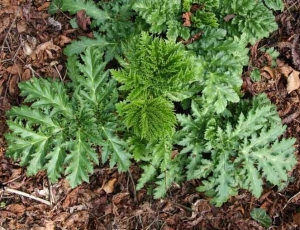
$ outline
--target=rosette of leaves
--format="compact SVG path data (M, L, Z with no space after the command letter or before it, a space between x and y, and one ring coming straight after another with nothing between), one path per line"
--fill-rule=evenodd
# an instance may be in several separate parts
M122 85L119 88L124 101L117 104L117 108L121 119L128 128L129 145L136 161L141 161L141 166L144 170L137 187L139 189L143 187L147 182L155 181L157 185L154 190L154 196L158 198L163 196L171 185L182 177L180 158L172 159L171 155L173 147L173 135L175 131L176 118L175 114L173 101L181 101L194 95L190 90L190 83L195 81L195 77L201 73L202 69L196 64L194 54L186 51L182 44L171 41L153 37L146 33L142 33L141 36L136 36L128 45L124 47L125 60L119 60L123 68L116 70L112 70L113 77Z
M109 73L104 71L106 64L103 60L103 54L97 49L88 48L81 57L81 61L76 55L68 58L68 75L72 81L67 83L59 82L55 80L35 78L29 81L20 83L21 95L26 97L24 102L30 103L30 106L13 107L7 114L9 118L7 122L11 132L6 135L8 146L7 155L16 159L20 159L20 164L27 167L27 173L32 176L40 170L46 170L51 181L55 182L61 175L66 175L72 188L84 181L89 181L89 174L93 172L94 165L99 163L99 157L95 147L101 145L101 152L102 164L109 160L111 166L117 165L120 171L127 170L130 164L130 155L127 151L127 145L120 137L123 127L116 118L115 104L118 99L115 80L109 78Z
M243 100L238 104L231 104L226 112L217 115L208 108L201 106L201 100L193 101L192 106L192 116L188 115L177 115L178 120L182 128L179 132L178 144L182 146L181 154L185 155L188 159L187 170L187 179L202 179L202 185L198 187L198 191L205 192L208 196L212 196L212 202L218 206L220 206L229 199L229 197L237 194L239 188L248 189L256 198L261 195L263 187L263 178L274 185L281 185L282 182L287 180L287 172L291 170L296 164L296 160L294 154L293 155L295 139L278 139L284 132L286 127L282 125L275 106L271 104L267 96L263 94L255 97L252 101Z
M189 90L189 85L202 70L195 65L195 57L193 53L187 52L182 44L167 40L152 37L146 33L142 33L140 36L136 36L124 49L125 60L120 61L123 68L119 70L113 70L111 71L115 79L122 84L119 89L124 93L125 100L117 105L118 110L128 128L132 128L134 134L143 139L152 140L172 136L176 120L172 101L180 101L193 95Z

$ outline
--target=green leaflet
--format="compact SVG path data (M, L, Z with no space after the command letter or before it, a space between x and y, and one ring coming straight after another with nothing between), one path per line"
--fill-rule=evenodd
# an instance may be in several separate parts
M89 174L93 172L94 165L99 163L98 154L95 150L94 145L101 145L103 149L102 158L104 163L109 159L111 168L117 164L121 172L127 170L130 164L130 155L127 151L127 146L123 140L115 134L120 131L124 128L115 118L115 106L118 96L114 79L109 79L108 72L103 72L106 65L102 60L104 54L98 49L88 48L81 57L81 64L78 58L73 57L68 59L68 73L73 81L65 84L51 80L34 78L30 81L20 83L20 88L23 96L26 96L25 101L32 103L30 107L14 107L7 113L9 117L8 124L11 131L6 137L8 144L7 155L21 160L21 165L27 166L28 175L36 174L40 170L46 170L50 179L53 183L64 174L73 188L84 181L88 182Z
M252 218L258 222L263 226L266 228L269 228L272 224L272 218L268 215L264 209L260 208L254 208L251 212L250 214Z
M176 122L175 116L173 112L173 105L168 101L159 97L154 99L144 100L135 100L129 103L130 104L120 103L118 105L118 110L121 116L124 117L124 121L125 125L129 128L133 128L133 133L143 139L144 138L148 140L156 139L167 136L171 136L174 131L174 127Z

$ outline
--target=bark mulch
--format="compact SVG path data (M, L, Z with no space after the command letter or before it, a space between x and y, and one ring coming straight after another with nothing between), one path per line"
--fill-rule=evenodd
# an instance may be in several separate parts
M43 0L1 0L0 5L0 187L0 229L37 229L41 230L64 229L160 229L168 230L179 229L238 229L242 230L264 229L260 224L251 218L250 213L253 208L263 208L272 219L272 229L292 230L300 229L300 168L298 164L290 174L291 182L281 188L265 185L263 194L258 200L242 189L238 196L232 198L220 208L210 205L208 198L194 190L198 181L190 181L171 188L164 200L153 200L144 189L136 192L135 184L141 173L138 166L133 165L128 173L118 173L116 169L105 167L95 169L95 173L91 176L89 184L85 183L72 190L64 178L54 185L49 182L44 172L29 178L19 164L5 157L6 144L3 134L7 131L5 112L14 106L22 104L22 99L19 95L18 82L28 80L33 76L65 79L66 73L65 64L66 58L63 54L64 47L79 36L93 36L89 32L78 29L72 29L69 23L70 17L66 14L60 13L52 17L46 12L50 3ZM244 83L242 89L245 94L252 95L265 91L276 106L284 124L288 127L285 136L297 137L297 149L296 154L299 160L300 128L300 82L299 78L300 68L300 1L285 0L286 7L284 11L276 16L280 28L268 38L260 41L251 47L251 56L250 61L243 74ZM254 68L261 74L261 80L257 83L251 79L251 72ZM271 48L279 52L278 58L272 57L272 53L265 51ZM40 200L30 199L29 195Z

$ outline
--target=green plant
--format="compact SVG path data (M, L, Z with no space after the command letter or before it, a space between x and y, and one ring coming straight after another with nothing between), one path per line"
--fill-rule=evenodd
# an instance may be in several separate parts
M260 223L263 227L268 228L272 225L272 220L270 216L268 216L268 215L264 209L260 208L254 208L251 212L250 214L253 219Z
M20 83L21 95L26 97L24 102L31 103L29 107L25 105L20 107L15 107L6 114L11 118L7 122L12 132L6 135L8 144L7 155L20 160L20 164L27 167L29 176L35 174L40 170L45 169L51 181L55 182L62 174L66 175L72 187L89 180L88 175L93 172L93 165L99 163L98 156L94 146L101 146L102 164L110 158L110 166L117 165L120 171L126 171L130 164L130 155L127 151L127 146L118 133L122 131L123 126L118 121L115 115L115 104L118 99L115 81L108 78L108 71L104 72L106 63L102 61L103 54L97 49L88 48L81 57L82 65L74 55L68 59L68 75L72 81L66 84L54 80L34 78L27 82Z
M97 47L105 52L105 60L108 61L114 58L115 55L122 54L121 48L123 43L126 43L132 35L139 33L141 29L137 20L133 23L132 19L133 15L132 7L133 1L129 0L120 1L116 0L106 1L98 1L98 3L94 3L93 1L77 0L53 0L49 8L49 13L54 15L58 10L67 11L71 14L75 14L80 10L85 10L87 15L89 15L92 19L91 28L94 32L94 39L83 37L82 36L79 41L72 42L63 52L68 56L75 54L79 54L84 51L88 47L93 46Z
M250 190L257 198L262 192L264 179L277 186L287 180L287 173L296 163L293 144L296 140L280 138L285 130L275 109L265 95L255 96L253 100L243 99L240 89L242 82L241 76L244 66L248 65L248 44L267 36L277 27L271 10L282 9L281 2L273 0L264 1L174 0L170 1L148 0L107 1L53 0L49 9L50 14L62 10L74 14L83 8L92 19L91 28L94 32L95 39L84 38L69 45L64 51L68 56L68 75L71 81L66 83L43 79L36 79L19 84L22 94L29 106L15 107L8 113L11 133L6 135L9 146L6 154L20 160L20 164L28 166L30 176L40 170L45 169L53 182L64 173L73 187L86 180L101 156L103 164L110 159L110 166L116 165L121 172L127 170L130 164L130 158L137 162L144 171L138 181L137 190L147 185L152 188L155 198L163 197L172 184L193 179L202 179L198 190L212 197L211 201L219 207L242 188ZM185 23L182 19L183 14L189 22ZM107 72L104 68L114 68ZM95 150L98 145L101 151Z
M243 100L238 104L231 104L226 112L216 115L208 108L202 108L201 98L192 102L192 116L188 115L176 115L183 129L178 133L178 144L184 147L181 151L181 154L186 154L188 159L187 168L187 179L202 179L202 184L197 190L204 192L213 197L212 201L218 206L222 205L231 196L237 194L239 187L249 190L254 196L259 197L262 192L263 176L271 183L275 185L280 186L282 182L288 180L286 172L292 169L296 162L294 155L293 155L295 139L284 139L278 142L278 138L285 132L285 127L281 125L281 120L277 114L276 107L270 103L269 99L263 93L251 101Z
M124 49L124 54L127 59L120 62L124 68L117 71L112 69L113 77L122 84L119 90L124 91L125 100L117 106L120 114L128 128L132 127L135 135L150 140L172 135L176 121L175 114L173 111L174 107L171 101L180 101L193 95L189 90L189 85L196 77L200 73L200 69L195 68L194 63L195 56L191 53L186 51L182 44L166 40L155 38L143 32L142 35L134 37L130 43Z

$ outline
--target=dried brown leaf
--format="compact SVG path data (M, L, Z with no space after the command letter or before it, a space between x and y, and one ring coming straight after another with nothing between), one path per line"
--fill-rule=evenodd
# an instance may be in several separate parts
M183 26L188 27L192 26L191 25L191 12L186 12L184 13L183 13L182 17L184 20Z
M287 89L288 93L290 93L295 90L299 88L300 87L300 83L299 74L300 72L294 70L289 76L287 80Z
M227 22L234 18L236 15L234 14L229 14L227 15L223 18L226 22Z
M68 217L70 215L69 212L60 212L58 215L53 218L53 221L56 222L64 222Z
M7 16L8 17L6 17L1 18L0 16L0 34L10 26L10 22L11 22L9 17Z
M73 40L68 37L64 35L61 35L58 37L58 41L60 46L65 46L63 45L68 44L72 42L72 41Z
M119 193L113 196L112 201L115 205L121 203L124 199L129 197L130 194L127 192L122 192L124 193Z
M288 78L292 71L293 71L292 67L288 66L289 65L285 65L283 66L282 66L278 68L277 69L279 73Z
M23 71L23 69L22 65L18 64L14 64L14 65L7 68L6 71L10 73L10 74L17 75L21 75Z
M64 209L68 207L74 206L77 202L78 198L78 195L80 187L78 187L76 188L68 194L66 198L63 203L63 207Z
M29 81L27 80L31 79L32 75L31 77L31 73L30 69L26 69L23 73L21 78L23 82L24 81Z
M25 212L26 208L24 205L20 204L11 204L7 206L6 210L15 214L20 217L21 216L23 216Z
M274 79L275 77L274 69L268 66L263 67L260 71L262 72L266 72L270 77L270 78Z
M38 9L36 10L41 11L48 9L49 5L50 7L50 2L46 2L39 7L38 8Z
M25 55L30 56L33 52L33 50L27 42L25 42L23 46L23 51Z
M86 229L87 225L88 225L89 217L89 213L86 211L80 211L75 213L74 213L68 218L64 224L63 229ZM77 226L76 227L76 228L73 227Z
M298 224L296 225L300 226L300 213L297 213L293 215L293 223Z
M19 81L19 76L17 75L13 75L10 80L9 83L9 91L10 95L15 96L19 93L18 83Z
M22 21L17 22L17 29L19 33L21 33L27 31L28 27L27 29L27 23L25 21L21 20Z
M13 218L17 217L15 216L17 215L12 212L8 211L1 211L0 209L0 220L3 218L15 217Z
M77 12L77 22L79 26L82 30L86 30L88 29L87 26L91 24L90 16L89 18L86 14L86 11L85 10L81 10Z
M102 189L107 193L108 193L108 194L113 192L114 190L114 186L117 181L117 180L118 179L114 178L112 179L105 183L105 184Z
M292 54L293 64L294 64L296 69L300 70L300 34L296 34L294 37L294 40L292 46Z

